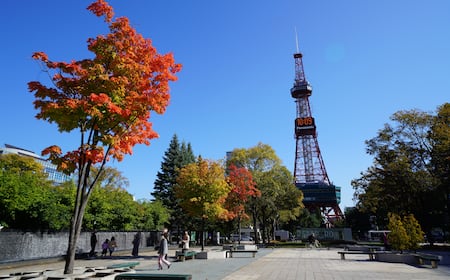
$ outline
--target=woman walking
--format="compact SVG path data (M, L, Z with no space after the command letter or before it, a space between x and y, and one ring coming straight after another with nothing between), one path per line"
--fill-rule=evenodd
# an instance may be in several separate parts
M163 269L163 263L167 265L168 269L170 268L171 264L167 259L166 261L166 256L168 253L168 243L167 238L168 234L169 233L165 232L161 235L160 245L158 250L159 258L158 263L159 267L159 271Z

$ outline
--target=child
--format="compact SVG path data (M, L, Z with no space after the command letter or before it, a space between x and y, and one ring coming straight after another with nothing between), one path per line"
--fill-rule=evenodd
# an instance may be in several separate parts
M109 246L109 240L107 239L103 242L102 247L102 257L105 256L106 256Z
M116 250L117 244L115 240L115 239L114 235L112 238L111 236L111 239L108 244L109 246L109 255L112 256L112 253Z

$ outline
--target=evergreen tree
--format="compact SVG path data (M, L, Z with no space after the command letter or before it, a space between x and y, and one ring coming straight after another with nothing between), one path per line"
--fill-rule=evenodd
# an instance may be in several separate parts
M164 156L161 165L161 170L157 173L154 185L154 190L151 194L156 200L160 200L165 207L171 211L171 215L169 228L176 228L180 231L187 226L186 216L183 212L174 194L173 189L177 179L179 170L188 164L195 162L195 157L190 143L186 143L183 141L181 145L176 134L175 133Z
M188 164L196 161L196 159L192 150L191 144L189 143L182 142L181 145L180 151L181 157L181 162L183 166L183 167Z
M170 209L173 209L175 202L172 190L172 188L176 181L177 173L177 168L181 167L176 165L180 162L180 146L177 135L175 134L172 139L167 150L164 155L163 160L161 163L161 168L156 175L156 179L154 183L154 190L151 194L156 200L160 200L163 204L165 206Z

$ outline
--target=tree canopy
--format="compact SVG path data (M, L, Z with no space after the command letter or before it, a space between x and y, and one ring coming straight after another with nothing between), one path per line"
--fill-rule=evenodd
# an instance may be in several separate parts
M42 172L43 166L32 158L12 154L0 155L0 224L14 230L31 231L54 231L69 230L70 222L76 191L75 183L70 181L55 185L47 179L47 175ZM82 229L86 231L101 230L105 231L114 230L154 230L162 228L169 219L169 211L159 201L135 200L126 190L129 181L117 170L109 167L103 170L97 181L97 185L92 194L87 206ZM91 176L96 177L95 172Z
M366 141L368 155L374 156L374 164L361 174L361 177L353 180L352 185L355 191L354 196L357 201L358 209L376 215L380 226L386 226L386 219L389 212L401 215L413 214L424 228L429 229L434 225L443 225L448 227L449 191L448 179L450 142L450 125L449 112L450 104L447 103L438 107L436 115L417 110L408 110L396 112L391 118L392 123L384 125L375 138Z
M270 239L274 230L282 224L287 224L289 221L297 219L301 213L303 196L302 192L295 187L293 176L286 167L282 166L281 161L278 157L273 149L268 145L259 143L255 146L247 149L243 148L233 150L227 160L227 166L234 165L238 167L243 167L250 171L256 184L256 188L260 191L261 195L257 197L251 197L246 206L249 211L252 215L253 224L254 228L261 228L264 234L262 239Z
M177 178L177 184L175 188L175 194L184 210L188 212L191 216L198 217L208 220L227 219L228 212L223 206L226 198L231 188L226 181L223 168L218 162L206 160L199 157L196 162L187 165L181 169Z
M174 62L173 54L160 55L154 48L150 39L146 39L133 28L126 17L120 17L113 20L114 10L105 0L97 0L86 8L95 15L103 18L111 33L88 39L88 50L94 54L93 58L67 62L57 62L50 60L45 52L35 52L32 57L41 63L44 70L51 75L52 86L47 86L38 81L28 82L29 90L35 94L34 106L38 111L36 118L56 124L60 132L71 132L75 130L80 133L80 145L73 150L63 153L60 147L56 145L50 146L43 151L62 172L69 173L77 171L77 191L69 239L65 273L72 273L74 264L76 244L81 228L86 205L97 180L88 183L92 166L98 164L100 172L106 162L111 158L121 161L126 154L132 154L133 147L137 144L149 145L151 139L158 137L149 120L151 111L163 114L169 102L169 82L177 80L175 74L181 69L181 65Z
M227 197L225 204L231 218L248 218L245 207L245 203L252 197L258 197L261 195L260 191L256 188L256 184L253 180L252 175L246 168L242 167L239 168L234 165L230 165L228 172L227 181L231 187L231 190Z
M32 158L13 154L0 155L0 223L4 226L13 226L25 229L32 230L47 228L52 221L47 214L48 209L47 205L53 202L52 182L48 181L43 166Z
M219 220L225 220L229 219L228 211L224 206L225 201L231 189L225 178L224 168L217 162L203 159L199 157L196 162L188 164L180 170L177 179L177 183L174 190L176 196L179 200L180 205L185 212L190 216L196 218L201 219L201 230L203 233L206 221L210 223ZM201 239L202 251L204 245L203 234L201 234Z

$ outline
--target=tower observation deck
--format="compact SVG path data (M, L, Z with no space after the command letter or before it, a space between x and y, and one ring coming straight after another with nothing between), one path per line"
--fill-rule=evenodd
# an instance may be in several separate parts
M291 89L291 95L295 100L296 105L295 134L296 145L294 171L294 175L296 187L302 191L304 195L303 203L308 210L313 211L320 210L328 224L332 224L336 220L343 218L342 212L339 206L340 200L340 188L332 184L328 177L318 144L315 121L312 115L309 100L312 93L312 88L306 79L304 71L301 52L294 53L295 65L295 79L293 87Z

